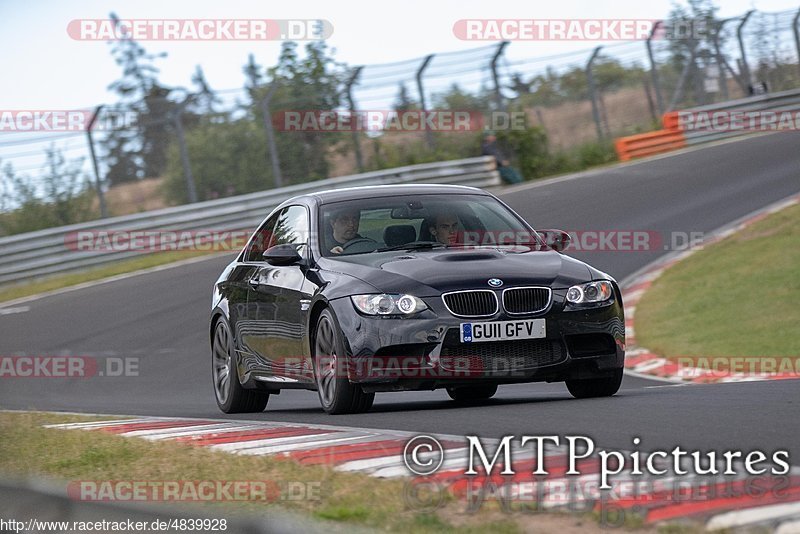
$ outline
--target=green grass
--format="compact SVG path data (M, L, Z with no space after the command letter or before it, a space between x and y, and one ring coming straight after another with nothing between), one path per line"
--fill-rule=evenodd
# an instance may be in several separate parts
M0 286L0 303L6 301L76 285L87 282L100 280L106 278L201 256L210 255L208 251L171 251L143 255L140 257L122 261L106 266L79 272L54 276L28 283Z
M697 252L665 271L645 294L636 309L636 341L658 354L674 359L681 357L734 357L767 358L800 356L800 247L800 205L796 205L759 221L737 234Z

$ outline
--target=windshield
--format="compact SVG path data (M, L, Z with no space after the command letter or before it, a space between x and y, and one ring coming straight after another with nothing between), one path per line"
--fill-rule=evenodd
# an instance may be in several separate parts
M336 256L384 252L390 250L423 249L464 246L490 246L520 244L541 245L541 240L529 227L495 198L483 195L459 195L420 194L366 199L358 199L325 204L320 207L319 230L321 251L324 256Z

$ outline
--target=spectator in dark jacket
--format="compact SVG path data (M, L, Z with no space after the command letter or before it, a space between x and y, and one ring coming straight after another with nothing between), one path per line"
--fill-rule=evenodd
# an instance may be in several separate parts
M510 166L509 161L497 145L497 140L494 132L488 131L484 135L481 147L481 154L495 157L497 168L502 180L507 183L514 184L519 183L523 181L517 170Z

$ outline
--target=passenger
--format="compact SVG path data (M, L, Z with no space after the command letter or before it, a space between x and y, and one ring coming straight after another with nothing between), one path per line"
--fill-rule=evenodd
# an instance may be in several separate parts
M440 212L430 219L429 223L429 231L434 240L444 244L451 245L459 242L459 233L461 226L458 216L453 213Z

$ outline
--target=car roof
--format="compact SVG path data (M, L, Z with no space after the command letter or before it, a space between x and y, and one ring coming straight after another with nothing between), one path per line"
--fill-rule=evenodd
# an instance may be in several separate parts
M472 187L455 185L435 184L404 184L398 185L362 186L326 190L306 194L301 197L313 198L320 204L349 200L368 198L416 194L471 194L490 195L485 191Z

